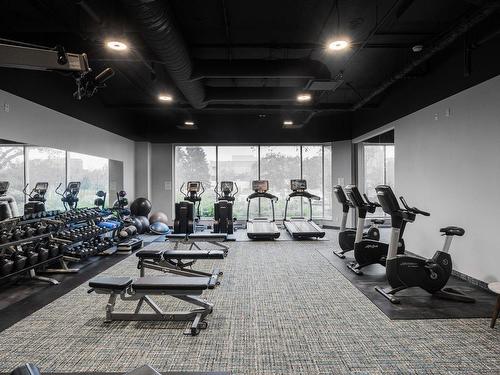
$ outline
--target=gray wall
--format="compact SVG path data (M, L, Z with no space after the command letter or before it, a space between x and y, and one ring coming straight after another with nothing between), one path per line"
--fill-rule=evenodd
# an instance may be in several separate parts
M151 143L147 142L135 142L135 188L136 196L151 199Z
M134 194L134 142L125 138L27 100L0 90L0 138L28 144L55 148L63 150L72 151L112 159L123 162L123 178L124 188L132 198ZM5 112L5 104L9 106L9 111Z
M173 219L173 212L174 208L173 199L173 193L172 189L174 188L173 175L173 165L172 154L173 148L172 144L155 144L157 143L151 145L151 173L152 177L151 182L151 199L153 203L153 211L164 211L169 217L171 222Z
M354 182L352 179L352 148L353 146L350 140L348 141L343 141L333 142L332 165L332 180L333 186L339 184L344 186ZM333 197L333 219L332 226L340 226L342 215L342 208L335 197ZM352 215L354 215L354 211L352 209L349 215L348 223L352 223Z
M123 162L110 159L109 162L109 188L108 197L109 205L112 205L116 199L116 195L118 191L124 190L123 183Z
M464 237L455 238L451 248L455 270L487 282L500 280L500 248L496 238L499 223L497 211L500 205L500 75L490 80L391 123L395 130L395 162L396 194L404 194L409 204L431 212L431 217L417 216L416 222L408 225L406 236L408 249L429 258L437 249L442 247L443 240L438 228L449 225L465 227L466 233Z

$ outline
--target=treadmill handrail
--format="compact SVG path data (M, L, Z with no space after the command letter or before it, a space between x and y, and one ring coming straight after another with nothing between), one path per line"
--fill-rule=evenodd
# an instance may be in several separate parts
M308 199L310 208L310 216L308 221L312 221L313 220L312 213L312 200L320 200L320 197L312 194L306 191L296 191L289 194L286 200L284 214L283 223L288 220L287 217L287 209L290 198L297 197L304 197Z
M247 197L247 201L250 201L251 199L260 198L264 198L269 199L272 201L276 202L278 201L278 197L269 193L259 192L254 192Z

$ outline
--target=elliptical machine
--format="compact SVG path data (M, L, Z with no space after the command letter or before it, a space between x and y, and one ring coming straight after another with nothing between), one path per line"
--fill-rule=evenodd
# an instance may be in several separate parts
M393 303L397 304L401 301L394 295L400 291L412 287L419 287L431 294L443 299L472 303L476 300L453 288L445 288L452 271L452 261L449 251L453 236L462 236L466 233L463 228L452 226L444 227L439 230L446 237L442 251L437 250L431 260L405 254L397 255L397 244L400 233L406 222L413 222L418 214L425 216L430 216L430 214L415 207L409 207L403 197L399 197L405 209L401 209L391 187L386 185L379 185L375 189L383 210L391 216L392 225L388 256L386 262L386 274L388 282L393 289L387 290L377 286L376 290Z
M59 190L62 184L61 182L55 190L55 193L61 196L61 200L63 203L65 210L73 210L77 208L79 199L78 196L80 190L81 182L69 182L63 193L60 193Z
M186 234L194 233L195 229L203 226L199 226L196 224L200 219L200 210L201 196L205 190L202 183L199 181L189 181L187 184L186 192L183 191L184 183L180 186L180 191L184 196L184 200L176 203L175 206L174 233L177 234L181 233ZM194 214L196 202L198 203L196 211L196 219ZM200 189L202 190L200 194Z
M24 206L24 215L38 214L46 211L45 204L46 200L45 196L48 189L48 182L37 182L31 192L27 194L27 189L30 184L26 184L22 192L28 197L28 202Z
M8 219L19 216L18 209L16 201L14 197L8 194L8 191L11 184L7 181L0 181L0 220Z
M345 257L344 253L354 250L354 246L356 234L356 230L347 228L346 226L348 217L349 210L355 206L347 198L341 185L337 185L333 187L333 191L338 201L342 206L343 214L340 229L338 236L339 245L342 251L334 251L334 254L343 260ZM379 241L380 237L380 233L378 227L379 224L384 224L385 220L379 219L371 219L371 225L367 232L363 234L363 238Z
M358 210L358 216L355 243L354 246L354 256L356 261L348 264L348 268L358 275L363 275L361 269L369 265L378 264L385 266L389 245L385 243L375 240L363 238L364 225L367 213L374 213L377 207L380 207L379 203L371 202L366 195L364 201L356 185L348 185L345 189L349 199ZM402 237L404 232L404 225L401 230L396 248L398 253L403 254L405 249L404 241Z
M235 196L238 192L238 188L236 183L231 181L221 181L220 186L220 193L215 185L214 191L216 195L216 201L214 204L214 214L213 233L221 233L234 234L234 222L237 218L233 218L233 207L235 199ZM233 194L234 187L236 189Z

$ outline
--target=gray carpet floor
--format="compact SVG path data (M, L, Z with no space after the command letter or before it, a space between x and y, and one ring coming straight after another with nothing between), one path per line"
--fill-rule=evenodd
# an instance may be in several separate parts
M198 263L198 268L207 269L219 267L225 271L221 287L204 294L206 298L215 303L214 313L208 317L210 326L197 337L183 336L184 324L164 322L125 322L103 323L106 296L87 293L86 284L79 287L4 331L0 336L0 372L7 371L26 361L34 362L46 372L124 372L147 363L161 371L229 371L235 374L358 374L385 373L422 374L500 374L500 328L489 329L487 319L464 319L395 321L389 319L324 258L320 251L335 246L333 241L230 242L230 253L224 261ZM106 271L107 275L138 275L135 256L131 256ZM160 305L175 309L180 305L167 296L155 298Z

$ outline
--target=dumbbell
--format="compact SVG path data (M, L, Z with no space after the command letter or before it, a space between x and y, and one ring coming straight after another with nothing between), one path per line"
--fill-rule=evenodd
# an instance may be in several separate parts
M14 262L10 259L4 256L1 256L0 259L0 276L4 276L9 274L13 271L14 267Z
M21 270L25 267L27 260L27 258L19 253L15 252L11 257L11 259L14 263L14 266L15 270Z
M27 266L31 266L35 265L38 261L39 257L38 253L37 253L31 249L33 248L29 248L25 250L24 251L24 256L27 258L26 263Z
M47 248L43 247L42 247L38 249L38 260L39 262L43 262L47 260L48 260L49 256L49 251Z

